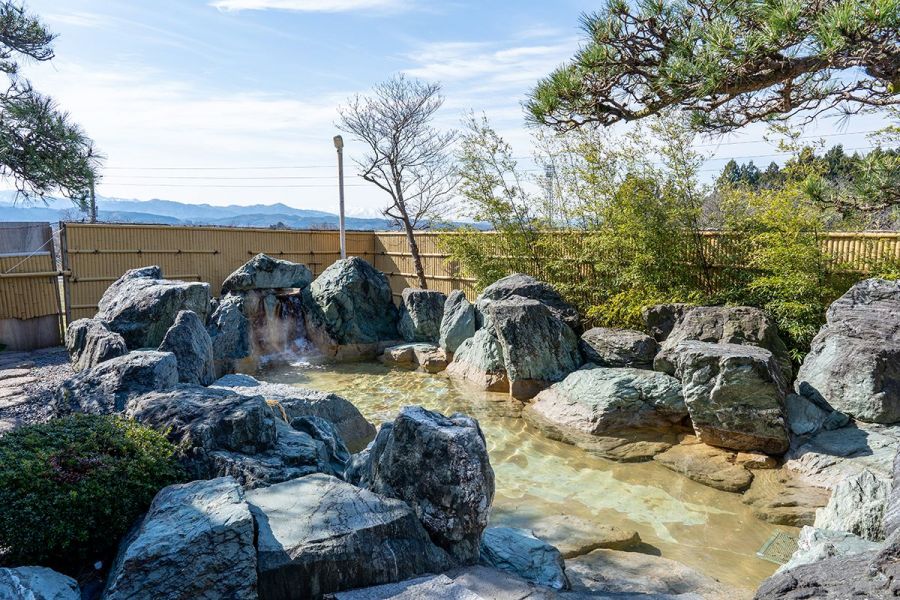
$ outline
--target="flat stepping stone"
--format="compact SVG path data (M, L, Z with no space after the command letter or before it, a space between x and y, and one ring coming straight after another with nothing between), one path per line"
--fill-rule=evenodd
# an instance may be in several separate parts
M0 419L0 436L14 429L18 426L18 421L13 418L8 418L4 419Z
M30 375L30 370L22 368L12 368L8 369L0 370L0 381L21 377L25 377Z
M37 381L36 377L27 376L23 377L15 377L7 379L0 379L0 389L20 389L22 386L31 384Z
M23 404L28 401L28 397L23 394L14 395L5 397L0 397L0 410L15 407Z

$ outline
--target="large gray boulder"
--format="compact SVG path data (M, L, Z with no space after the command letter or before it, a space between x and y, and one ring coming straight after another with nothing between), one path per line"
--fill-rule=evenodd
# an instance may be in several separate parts
M684 397L695 430L701 441L708 444L736 450L755 450L772 454L782 454L788 449L789 441L785 415L785 384L782 373L771 352L760 347L736 344L717 344L693 341L679 343L671 355L676 365L676 376L681 379Z
M181 386L171 392L148 394L130 402L125 415L162 432L177 446L183 463L193 477L204 478L231 475L248 487L277 482L313 473L343 473L350 456L331 424L323 420L311 424L304 420L285 422L279 412L273 411L261 396L244 396L229 390L194 386Z
M312 273L305 265L273 258L265 254L258 254L227 277L223 284L222 295L233 292L261 289L292 289L303 288L309 285L313 279Z
M811 349L798 372L795 387L800 394L824 403L861 421L888 424L900 422L900 281L870 279L858 283L830 306L826 314L827 323L812 342Z
M358 452L374 439L376 431L375 426L367 420L353 404L344 398L335 394L317 391L284 384L273 384L261 382L247 375L229 375L214 382L215 387L227 388L242 395L261 396L274 405L277 411L283 413L289 422L301 417L319 417L332 423L343 441L351 452Z
M447 417L420 407L404 407L390 427L383 427L370 450L366 486L376 493L408 502L435 543L449 552L454 559L464 564L471 564L478 560L481 535L486 526L494 493L494 474L490 464L485 440L477 421L469 417L458 414Z
M871 552L878 549L880 544L867 540L848 532L822 529L805 525L801 530L798 541L798 548L791 557L789 561L780 567L777 571L779 573L791 570L800 566L810 564L830 558L856 555Z
M218 600L224 598L239 600L255 600L257 596L257 558L254 543L254 522L240 485L231 477L166 487L156 495L147 513L121 544L118 555L111 569L104 600L129 600L137 598L188 598L200 600Z
M576 309L571 304L567 303L555 289L547 283L539 281L528 275L518 273L503 278L486 287L476 301L476 309L483 313L487 306L495 301L507 299L514 296L536 300L548 307L555 316L567 324L576 332L580 332L580 318Z
M583 364L579 346L579 340L574 331L542 302L517 296L511 296L505 299L491 301L485 310L485 327L492 329L501 347L511 396L520 400L527 400L554 383L560 381Z
M173 325L166 333L159 347L160 352L170 352L175 355L178 365L179 382L193 384L206 386L211 384L216 380L212 341L203 324L197 315L189 310L179 312Z
M76 581L70 577L44 567L29 566L16 568L0 568L0 600L81 600L81 594Z
M654 358L658 350L658 345L654 339L649 336L638 331L596 327L585 332L581 337L580 347L585 360L590 363L605 367L619 367L652 368Z
M178 313L183 310L194 311L204 323L210 311L210 286L204 283L164 280L159 267L146 267L127 272L106 290L98 304L98 312L95 318L104 322L109 330L122 335L129 349L154 348L158 347L167 331L173 324Z
M167 352L149 351L135 351L120 357L105 361L90 369L79 373L64 382L57 391L54 402L57 414L79 413L98 414L108 414L122 411L130 399L150 392L172 390L178 383L177 360L173 354Z
M454 354L464 341L474 336L476 329L476 320L475 307L467 299L464 292L460 290L454 290L447 298L443 308L443 312L440 327L439 346L446 352Z
M256 521L258 558L258 587L260 600L287 600L295 598L320 598L324 595L342 590L400 581L422 574L441 572L453 564L446 553L432 543L413 511L405 502L381 496L326 475L312 475L248 492L247 498Z
M128 349L122 336L109 330L101 321L94 319L80 319L71 323L66 330L65 343L74 370L81 371L89 369L104 361L128 354Z
M645 326L645 330L658 342L663 342L668 336L674 328L676 324L688 309L693 308L693 305L684 303L669 303L649 306L642 309L642 318Z
M214 365L217 377L221 377L234 372L239 362L251 355L250 336L250 324L244 313L243 298L238 295L227 295L222 298L211 315L207 327L207 331L210 336L212 344Z
M503 352L500 342L491 329L482 328L477 330L474 336L463 341L457 349L451 362L446 369L447 374L455 378L467 381L474 386L484 390L498 392L509 392L509 384Z
M317 348L328 356L338 358L374 357L379 343L398 339L397 324L397 310L392 299L392 292L387 278L363 259L354 257L334 262L302 292L308 336Z
M660 350L655 359L654 368L672 374L675 369L674 352L681 342L690 340L713 343L749 345L763 348L771 352L780 368L784 382L790 382L792 378L792 364L788 349L780 337L775 323L764 311L751 307L736 307L712 306L710 307L696 307L686 310L662 344Z
M447 296L441 292L414 288L407 288L402 291L398 328L401 338L408 342L421 342L435 344L439 341L440 333L440 328Z
M556 548L534 536L530 531L507 527L492 527L485 530L481 541L480 564L509 572L535 584L557 590L569 589L570 585L565 573L565 564L562 556Z
M858 473L843 480L835 487L827 505L816 512L815 528L851 533L864 539L877 542L885 539L885 532L883 522L891 483L878 477L869 470L865 469Z
M590 435L599 435L611 432L651 429L669 429L683 421L689 415L681 390L681 383L673 377L662 373L632 368L608 368L589 365L570 374L562 381L553 385L537 395L529 409L555 425Z

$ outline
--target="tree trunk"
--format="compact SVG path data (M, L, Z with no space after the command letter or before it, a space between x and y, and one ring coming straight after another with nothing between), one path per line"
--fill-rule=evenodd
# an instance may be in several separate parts
M414 234L414 230L408 218L404 214L403 222L409 246L413 259L416 275L419 281L419 288L426 289L428 288L418 246Z

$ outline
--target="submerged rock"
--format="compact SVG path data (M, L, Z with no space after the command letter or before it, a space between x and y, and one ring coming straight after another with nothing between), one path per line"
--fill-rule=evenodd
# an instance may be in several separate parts
M681 378L683 395L695 429L701 441L707 444L737 450L756 450L772 454L781 454L787 450L789 442L784 409L785 383L771 353L763 348L736 344L714 344L703 342L690 341L680 343L671 354L676 366L676 376Z
M537 280L527 275L517 273L503 278L486 287L476 301L476 308L483 313L488 305L499 300L505 300L513 296L535 300L545 305L556 317L564 322L576 332L580 332L580 318L576 309L570 304L563 300L559 293L549 284Z
M570 374L562 381L539 393L530 407L537 414L561 427L571 428L586 434L597 435L609 432L648 429L668 429L680 423L688 414L678 380L666 374L632 368L611 368L593 367L589 365Z
M830 491L822 487L812 486L783 470L756 473L750 488L741 498L742 502L750 507L757 518L773 524L799 527L813 524L816 516L816 510L826 505L831 495Z
M243 297L235 295L227 295L222 298L212 313L206 330L211 337L213 352L214 366L217 378L234 372L238 363L251 355L250 340L250 324L244 313Z
M655 456L654 460L673 471L680 473L697 482L726 492L741 492L749 488L754 475L744 467L734 464L735 457L732 453L700 443L688 442L677 445L662 453Z
M459 414L448 417L414 406L403 408L390 427L383 427L369 452L369 473L366 484L368 488L379 494L403 500L410 504L434 542L462 564L472 564L478 559L480 538L486 526L494 493L494 474L489 461L485 439L476 420Z
M317 348L328 356L338 358L375 357L379 343L398 339L397 324L397 310L392 299L392 292L387 278L361 258L354 257L334 262L302 292L308 335Z
M195 313L188 311L180 311L177 316L173 326L168 330L159 347L160 352L170 352L175 355L178 365L179 382L184 383L208 386L216 379L215 372L212 341L203 324Z
M774 321L762 310L751 307L736 307L711 306L689 308L677 321L673 329L661 345L661 349L655 360L655 369L672 374L676 367L674 355L679 344L685 341L696 341L720 344L735 344L759 347L770 351L781 371L783 381L788 382L792 379L792 365L790 356L786 346L780 337Z
M147 267L128 271L106 290L99 302L96 319L103 321L109 330L121 335L130 349L157 348L179 312L185 310L194 311L204 323L210 311L210 292L208 284L168 280L162 279L160 267Z
M437 344L440 336L440 328L447 296L441 292L414 288L405 288L402 293L399 314L398 330L402 338L408 342L422 342L432 344Z
M476 318L475 307L467 299L464 292L460 290L455 290L448 296L444 305L440 328L439 346L446 352L454 354L464 341L474 336L476 329Z
M454 355L453 360L447 367L447 374L453 377L464 380L483 390L498 392L509 392L509 382L506 371L502 348L499 341L492 331L486 328L482 328L477 331L474 336L463 341Z
M588 553L596 549L629 550L636 548L642 543L638 532L583 519L572 515L562 514L543 516L528 522L535 536L557 548L564 559L571 559Z
M649 306L642 309L642 316L646 331L658 342L664 342L674 328L679 319L683 316L686 311L694 307L693 305L684 303L669 303Z
M409 343L386 348L379 360L386 365L414 369L420 368L429 373L439 373L447 368L447 360L444 351L432 344L420 343Z
M109 331L101 321L94 319L80 319L71 323L66 330L65 342L74 370L81 371L89 369L105 361L127 354L128 350L124 340L119 334Z
M108 360L86 371L82 371L63 383L54 398L56 414L80 413L95 414L108 414L122 411L129 400L146 393L173 389L178 383L177 362L174 355L168 352L148 351L135 351L120 357Z
M529 399L542 390L563 379L570 373L580 367L583 362L578 345L579 340L570 327L556 316L546 305L539 301L515 296L491 301L485 310L485 316L501 348L511 396L521 400Z
M796 389L800 394L847 414L860 421L887 424L900 422L900 282L881 279L869 279L858 283L830 306L826 314L827 323L812 342L810 351L797 374Z
M375 437L376 429L351 402L336 394L317 391L284 384L273 384L261 382L247 375L232 375L221 378L214 383L215 387L227 388L242 395L261 396L275 408L276 413L282 413L286 422L302 417L320 417L332 423L343 441L351 452L362 450Z
M386 498L325 475L311 475L246 493L258 529L258 587L260 600L287 600L293 598L314 598L342 590L400 581L425 573L441 572L451 566L452 562L446 553L432 543L410 507L400 500Z
M638 331L596 327L585 332L581 337L580 347L584 357L587 362L606 367L630 367L651 369L653 365L653 360L658 350L658 345L654 339Z
M74 579L45 567L28 566L15 568L0 568L0 600L81 600L81 595L77 583Z
M230 477L166 487L158 493L148 511L139 524L122 542L117 559L111 569L104 600L129 600L135 598L185 598L213 600L224 598L255 600L257 596L256 550L254 544L254 522L240 486Z
M304 288L312 282L313 278L312 273L305 265L273 258L261 252L227 277L223 284L222 295L232 292L260 289L277 289Z
M535 584L557 590L569 589L570 585L565 573L565 565L562 555L555 547L539 539L527 530L504 527L492 527L485 530L481 541L480 564L509 572Z
M882 541L885 537L883 522L888 497L890 493L890 483L875 476L871 471L865 469L858 474L842 480L835 488L827 505L817 511L815 522L816 528L850 533L870 541Z

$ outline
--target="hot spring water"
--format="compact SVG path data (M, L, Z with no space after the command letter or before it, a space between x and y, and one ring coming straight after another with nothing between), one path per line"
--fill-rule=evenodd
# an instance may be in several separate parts
M572 515L600 524L638 531L647 550L681 562L733 586L754 589L777 568L754 554L776 530L797 531L758 520L740 500L740 496L712 489L672 472L653 462L622 464L595 457L574 446L551 440L521 419L521 405L502 394L477 391L444 376L392 369L376 363L337 364L320 367L305 364L270 366L260 375L260 379L338 393L354 403L369 420L376 424L393 419L401 406L415 404L447 414L461 411L478 419L486 437L496 478L496 491L491 520L493 525L509 525L527 528L536 517L552 515ZM758 471L757 478L775 477L773 472Z

